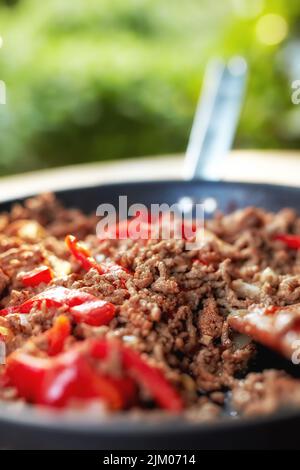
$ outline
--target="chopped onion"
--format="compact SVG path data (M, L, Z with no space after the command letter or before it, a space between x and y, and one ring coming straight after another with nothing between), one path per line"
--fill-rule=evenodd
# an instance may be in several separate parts
M260 288L254 284L250 284L238 279L238 280L233 281L232 285L235 291L240 295L244 297L247 297L251 299L257 299L259 296L260 292Z
M272 283L277 281L278 277L278 275L269 267L268 267L264 269L260 275L260 280L262 283L267 282Z
M204 235L204 244L207 243L214 243L217 248L218 248L220 252L226 255L229 255L236 251L234 247L230 244L224 241L218 237L212 232L206 229L205 228Z
M25 327L30 326L30 324L28 320L28 314L18 314L20 320L20 324Z

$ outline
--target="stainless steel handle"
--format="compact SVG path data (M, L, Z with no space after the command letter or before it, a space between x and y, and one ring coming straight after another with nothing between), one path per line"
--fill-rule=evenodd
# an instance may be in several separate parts
M222 174L222 166L226 156L232 145L240 113L244 95L247 73L247 64L244 58L240 57L234 57L226 64L216 60L210 62L205 73L203 89L197 108L186 153L184 165L184 177L189 180L194 179L202 179L219 180Z

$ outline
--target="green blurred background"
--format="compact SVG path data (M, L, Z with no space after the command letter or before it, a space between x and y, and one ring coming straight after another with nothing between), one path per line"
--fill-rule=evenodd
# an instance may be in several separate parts
M242 54L248 59L250 70L247 97L235 143L237 148L300 148L300 107L291 103L291 82L300 78L300 4L299 0L163 0L0 0L0 78L7 86L7 105L0 105L0 174L15 173L40 168L107 159L178 152L185 149L206 63L213 56L227 57L233 54Z

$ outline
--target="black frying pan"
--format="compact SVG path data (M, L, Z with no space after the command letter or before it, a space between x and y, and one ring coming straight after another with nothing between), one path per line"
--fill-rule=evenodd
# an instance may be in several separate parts
M99 422L85 416L67 415L59 415L27 407L22 410L0 405L0 448L103 449L188 449L295 448L299 446L298 431L300 424L300 411L287 410L273 416L250 419L233 419L230 415L230 410L224 413L224 417L216 422L204 424L191 423L179 418L171 418L164 415L132 418L130 414L117 415ZM203 97L198 107L187 152L185 175L191 181L170 181L105 185L97 187L74 189L56 193L60 200L68 207L77 207L88 213L95 213L97 206L102 203L111 203L118 207L118 195L128 195L128 205L138 202L146 205L167 203L171 205L189 196L194 203L201 202L208 198L214 198L219 209L225 212L251 205L275 211L287 206L300 210L300 189L267 185L215 182L204 180L219 177L221 160L231 145L237 121L244 88L246 69L245 62L240 58L235 58L225 67L219 63L213 65L209 70L206 77ZM259 346L259 352L250 370L257 371L272 367L286 370L293 375L300 376L299 369L275 354ZM9 209L13 201L0 204L0 211Z
M0 407L0 448L15 448L112 449L184 449L297 448L299 444L298 432L300 424L300 410L287 410L272 416L249 419L234 419L225 415L219 422L203 424L189 423L180 418L172 419L165 416L132 419L126 414L115 416L102 422L96 422L86 417L66 416L43 412L28 408L20 410ZM189 182L175 181L117 184L88 188L74 189L57 193L60 200L68 207L75 206L86 212L94 212L100 203L109 201L117 204L119 195L128 195L128 204L138 201L147 205L164 202L170 204L178 202L182 197L189 197L196 203L208 197L215 198L220 209L226 212L233 209L253 205L276 211L286 206L300 210L300 189L280 186L200 181ZM292 365L274 353L260 347L258 355L250 370L260 371L267 367L284 369L296 376L300 375L298 367ZM11 202L0 204L0 211L9 209Z

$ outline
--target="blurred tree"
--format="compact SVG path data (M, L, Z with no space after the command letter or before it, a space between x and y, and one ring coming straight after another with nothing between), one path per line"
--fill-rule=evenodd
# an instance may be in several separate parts
M300 143L300 128L297 124L300 111L291 102L291 59L287 60L287 46L298 37L300 14L299 0L226 0L217 3L206 0L78 0L18 0L1 0L0 5L0 32L3 42L0 52L0 78L7 84L7 104L0 107L0 173L18 172L57 165L122 157L182 151L185 147L205 65L212 55L227 57L233 54L244 54L250 65L250 78L247 98L235 145L246 147L298 147Z

